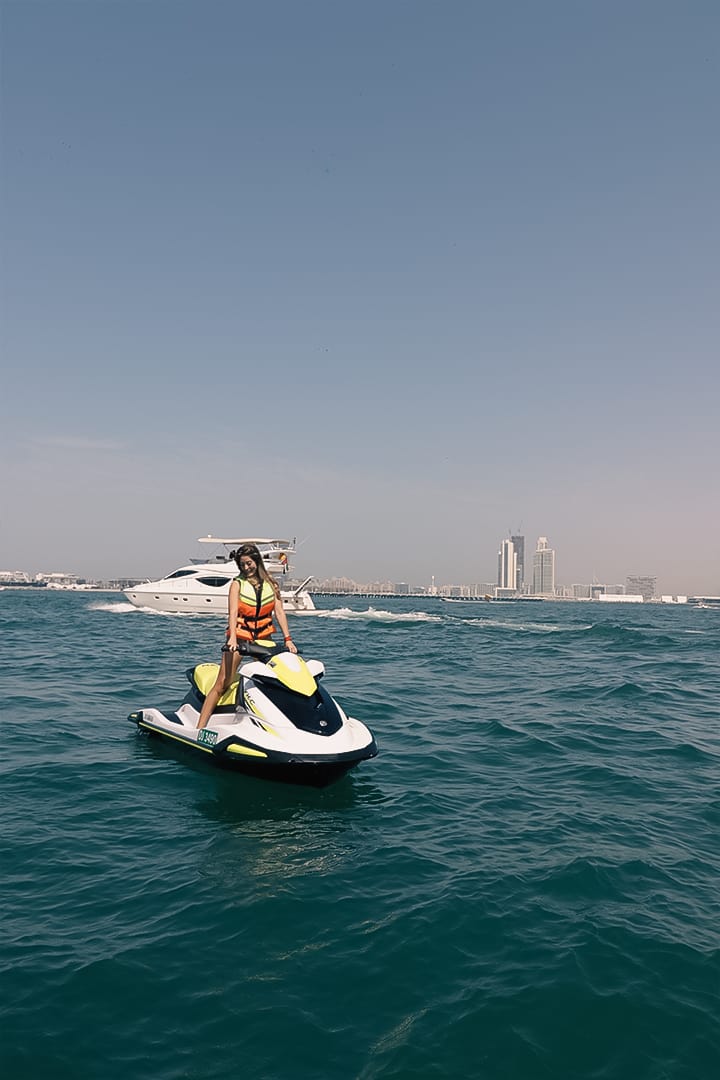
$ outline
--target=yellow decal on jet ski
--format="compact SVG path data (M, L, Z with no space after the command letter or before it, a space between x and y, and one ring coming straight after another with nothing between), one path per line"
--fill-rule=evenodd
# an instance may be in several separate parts
M277 738L281 738L277 731L264 720L262 712L257 707L248 693L245 693L243 697L244 703L247 711L253 715L256 723L268 733Z
M258 718L262 718L262 713L257 707L248 693L245 693L243 697L244 703L247 709Z
M305 662L300 656L295 654L286 653L274 656L268 661L268 665L273 671L280 682L288 688L304 696L310 697L317 691L317 684Z
M256 757L267 758L267 754L261 751L235 743L227 746L224 749L229 753L247 756Z

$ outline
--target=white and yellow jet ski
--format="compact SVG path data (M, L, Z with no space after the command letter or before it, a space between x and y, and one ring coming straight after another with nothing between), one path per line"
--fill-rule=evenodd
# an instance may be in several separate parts
M298 655L282 651L263 661L256 658L242 664L230 689L221 698L205 729L196 728L204 697L214 683L219 669L216 663L202 663L186 672L192 687L175 713L150 708L131 713L128 719L144 731L173 740L202 755L256 776L322 787L338 779L357 764L378 754L373 733L361 722L348 716L319 682L324 673L324 665L316 660L305 661ZM267 648L240 643L243 652L267 658Z

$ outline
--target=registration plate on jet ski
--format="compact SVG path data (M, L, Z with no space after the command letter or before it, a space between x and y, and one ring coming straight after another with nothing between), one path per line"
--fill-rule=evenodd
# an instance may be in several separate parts
M215 746L218 734L214 731L205 729L201 729L198 733L197 738L197 742L208 746Z

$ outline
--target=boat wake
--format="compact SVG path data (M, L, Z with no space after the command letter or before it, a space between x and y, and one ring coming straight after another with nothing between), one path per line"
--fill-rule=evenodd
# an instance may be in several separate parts
M148 607L140 607L128 602L96 602L88 605L88 610L117 614L138 613L149 614L162 617L177 617L186 618L194 616L204 617L216 614L212 612L164 612Z
M442 616L419 611L405 612L390 611L370 607L360 612L349 608L342 608L327 610L318 610L314 613L316 617L352 621L373 621L387 623L398 623L421 622L439 623L445 621Z
M587 631L593 628L591 624L571 625L562 625L547 623L519 623L506 620L482 618L478 617L457 620L468 626L479 626L485 628L492 628L522 632L551 633Z
M138 611L149 611L149 608L141 609L136 607L129 602L95 602L88 604L88 610L116 613L122 613Z

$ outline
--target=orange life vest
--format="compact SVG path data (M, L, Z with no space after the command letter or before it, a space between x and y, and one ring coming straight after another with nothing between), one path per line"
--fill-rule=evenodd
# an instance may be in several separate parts
M249 641L270 638L276 629L273 620L276 596L273 586L265 580L257 590L246 578L238 577L239 586L237 628L237 639Z

